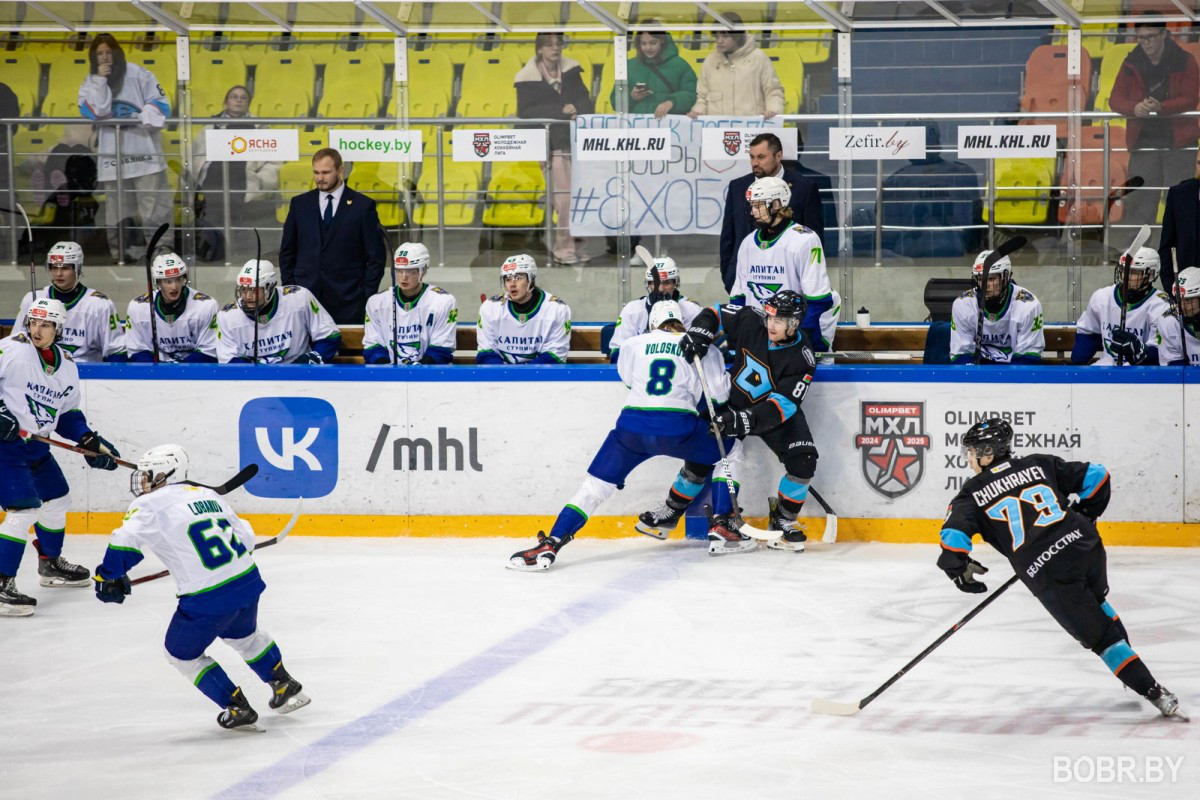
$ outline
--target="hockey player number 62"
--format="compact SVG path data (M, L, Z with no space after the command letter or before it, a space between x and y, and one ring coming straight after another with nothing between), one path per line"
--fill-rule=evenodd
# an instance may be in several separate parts
M1012 537L1014 551L1022 545L1025 539L1025 531L1021 505L1022 501L1031 505L1039 514L1033 524L1038 527L1044 527L1059 521L1065 516L1065 512L1061 509L1051 488L1043 484L1028 487L1021 492L1019 497L1005 497L988 508L986 513L989 518L1007 523Z
M216 519L206 518L192 523L189 527L187 533L195 548L203 565L210 570L214 570L230 562L234 557L235 552L238 558L245 554L246 549L231 530L232 526L224 517ZM228 546L220 534L205 535L215 524L223 532L228 532ZM232 553L230 547L234 548Z

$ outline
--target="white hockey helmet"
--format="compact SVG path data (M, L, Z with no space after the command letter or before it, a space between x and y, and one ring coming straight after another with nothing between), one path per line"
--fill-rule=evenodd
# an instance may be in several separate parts
M48 269L52 267L70 266L74 268L76 278L81 278L84 258L82 248L78 243L70 241L61 241L54 244L48 252L46 264Z
M178 483L187 480L190 460L186 452L181 446L174 444L163 444L150 449L139 458L136 469L131 476L131 491L135 497L158 488L169 483Z
M1130 281L1132 282L1134 272L1141 272L1145 275L1139 285L1135 287L1131 286L1130 296L1144 297L1154 291L1154 285L1158 278L1161 265L1159 253L1151 248L1142 246L1129 258ZM1114 271L1114 283L1119 286L1123 286L1125 279L1123 268L1126 261L1126 255L1122 254Z
M186 277L188 270L186 262L175 253L169 252L158 255L154 258L152 266L152 274L154 282L169 278Z
M252 259L244 263L237 276L237 288L251 288L255 286L272 289L278 284L278 274L274 265L270 261Z
M769 208L773 200L779 200L782 207L788 207L791 197L791 188L782 178L771 176L756 179L748 188L746 192L746 200L750 203L762 201L767 203Z
M54 323L57 330L60 334L66 322L67 316L65 305L59 300L47 297L36 298L27 311L24 323L27 329L31 320L42 320Z
M657 330L667 321L674 320L683 325L683 313L679 304L673 300L662 300L655 303L651 308L649 316L649 327L650 331Z
M407 242L400 245L395 251L393 259L393 268L398 269L419 269L422 276L428 268L431 260L428 249L424 244Z
M1200 268L1190 267L1180 271L1176 278L1174 289L1179 308L1179 312L1186 322L1194 328L1200 325Z
M993 274L1007 274L1011 280L1012 264L1008 256L1003 256L992 265L989 270L989 276ZM982 277L984 264L987 258L992 254L993 250L984 250L977 255L972 267L972 278L977 281Z
M655 259L653 263L647 266L645 277L648 288L652 289L655 281L655 274L657 273L659 282L674 281L678 288L680 277L680 271L674 260L669 257L661 257Z
M537 273L537 266L535 261L529 254L520 254L507 257L501 266L501 277L502 285L505 278L511 275L525 274L528 278L530 285L534 285Z

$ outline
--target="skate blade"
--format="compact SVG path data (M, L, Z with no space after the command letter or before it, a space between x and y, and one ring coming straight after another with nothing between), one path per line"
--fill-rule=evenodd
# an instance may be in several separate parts
M27 617L33 615L36 607L31 605L22 605L0 604L0 617Z
M732 546L728 546L724 541L710 541L708 551L710 555L715 556L752 552L757 549L757 543L754 539L746 542L732 543Z
M266 728L260 726L256 723L251 723L251 724L230 728L220 728L224 731L232 733L266 733Z
M305 706L311 703L311 699L306 695L302 693L298 693L290 698L285 704L273 710L279 714L288 714Z
M798 542L794 543L785 541L782 538L768 542L767 547L770 549L793 552L805 552L805 542Z
M661 540L667 540L671 529L661 529L643 525L643 523L639 522L635 524L635 529L640 533L647 536Z
M62 578L48 577L40 577L39 582L40 586L48 588L85 587L93 584L93 580L89 577L84 578L74 581Z
M545 559L537 559L534 565L529 565L521 558L517 557L513 557L506 564L507 568L515 571L536 572L544 571L550 567L553 562Z

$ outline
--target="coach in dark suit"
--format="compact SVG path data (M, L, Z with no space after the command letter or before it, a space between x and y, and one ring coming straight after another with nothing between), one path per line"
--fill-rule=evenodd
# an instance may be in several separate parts
M1162 224L1159 252L1161 264L1160 273L1163 286L1170 295L1174 295L1175 266L1172 260L1171 248L1175 248L1180 270L1200 265L1200 247L1198 241L1200 234L1200 180L1192 178L1171 187L1168 191Z
M720 265L722 280L727 291L732 289L736 272L736 256L741 243L755 228L745 196L750 185L760 177L779 176L792 187L790 205L793 210L793 220L813 230L824 240L824 219L818 184L800 173L783 167L783 149L779 138L773 133L763 133L753 139L748 150L753 173L731 181L727 191L720 245Z
M279 257L283 282L308 288L338 324L363 324L367 298L378 291L387 259L374 200L349 188L344 182L342 156L333 148L323 148L313 155L314 189L292 199L284 227Z

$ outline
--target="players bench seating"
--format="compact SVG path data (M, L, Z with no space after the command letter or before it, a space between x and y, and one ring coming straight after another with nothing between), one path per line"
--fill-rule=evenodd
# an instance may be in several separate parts
M927 328L920 325L891 326L875 324L869 328L839 327L834 344L838 352L862 353L862 357L839 358L839 363L878 363L870 354L893 353L913 354L913 358L905 363L919 363L924 350ZM571 332L571 350L568 363L607 363L608 359L601 351L602 325L575 325ZM1074 343L1075 330L1073 326L1047 326L1045 330L1046 346L1046 359L1048 363L1067 363ZM341 326L342 346L335 362L341 364L362 364L363 326ZM476 348L476 330L473 326L462 325L457 328L457 341L454 362L460 364L474 364L474 352ZM0 325L0 338L8 335L11 325Z

